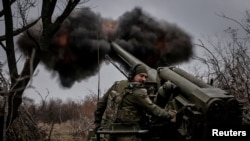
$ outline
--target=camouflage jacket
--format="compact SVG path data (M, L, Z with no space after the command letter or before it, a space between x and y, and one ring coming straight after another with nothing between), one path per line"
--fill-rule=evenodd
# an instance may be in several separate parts
M112 106L112 101L113 103L116 97L114 96L117 95L118 97L118 94L122 93L125 88L127 87L129 82L126 80L120 80L122 81L118 81L114 83L112 87L108 89L108 90L98 102L97 104L97 108L95 112L95 118L94 122L97 123L101 123L103 115L105 111L106 109L106 111L110 111L111 110L110 106ZM111 116L112 116L112 115L106 114L105 113L105 117L106 115ZM108 119L106 120L110 120L112 119ZM113 101L112 99L113 96ZM114 112L116 112L115 110ZM113 115L114 116L114 113Z
M138 85L138 83L132 82L130 82L126 80L122 80L117 82L107 91L99 102L98 102L96 111L95 112L95 121L96 123L100 123L105 110L105 119L107 124L114 123L112 122L131 123L142 122L143 118L144 118L145 112L170 121L171 117L167 111L161 108L152 102L149 97L147 93L147 91L142 85Z

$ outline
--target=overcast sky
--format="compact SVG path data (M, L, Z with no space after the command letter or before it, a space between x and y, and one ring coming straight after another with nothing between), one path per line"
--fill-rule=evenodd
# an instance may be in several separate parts
M245 10L249 10L250 2L249 0L91 0L85 5L92 8L92 10L100 14L104 17L116 19L127 11L131 11L135 6L139 6L150 15L160 20L164 20L177 25L191 35L194 43L199 42L196 40L204 38L202 36L211 36L222 33L224 29L234 24L216 15L223 13L226 15L236 19L242 19L245 13ZM49 91L49 98L59 98L65 100L69 98L75 100L79 99L79 100L83 99L85 95L91 92L97 93L98 76L94 76L87 80L84 80L76 84L69 89L64 89L60 87L56 77L52 78L51 72L44 69L43 65L40 65L37 69L37 74L30 83L35 88L30 88L25 91L25 96L35 99L37 102L41 100L40 96L34 91L38 91L45 99L45 97ZM114 81L126 78L111 65L104 65L100 71L101 93L105 92Z

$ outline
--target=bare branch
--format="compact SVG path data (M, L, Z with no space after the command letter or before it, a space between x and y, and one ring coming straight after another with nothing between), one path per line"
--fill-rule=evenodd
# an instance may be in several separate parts
M245 27L242 23L235 19L229 17L222 13L223 14L217 14L217 13L215 14L221 17L234 22L241 26L241 28L245 30L246 32L250 33L250 31L247 27L246 29L246 25Z
M10 5L10 1L3 0L2 2L3 4L4 10L5 26L6 44L6 51L8 63L9 70L11 79L11 83L15 83L15 79L18 75L18 73L16 63L16 59L14 50L13 33L13 28L12 11Z
M19 35L21 33L25 31L37 23L40 19L40 17L31 23L25 26L14 31L13 32L13 36ZM0 41L2 41L6 40L6 36L5 35L1 35L3 36L0 36Z
M0 13L0 17L4 16L5 13L4 10L1 10ZM11 5L17 0L11 0L10 2L10 6Z
M6 47L0 40L0 44L5 51L6 51Z

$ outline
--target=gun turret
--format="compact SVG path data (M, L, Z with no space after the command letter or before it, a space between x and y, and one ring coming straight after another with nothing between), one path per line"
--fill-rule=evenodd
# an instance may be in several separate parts
M124 49L114 42L111 42L112 49L124 63L130 66L134 65L139 63L144 65L148 71L148 81L157 83L157 87L160 94L156 99L161 99L161 97L166 97L170 98L172 94L172 98L165 100L166 108L170 108L174 109L178 111L177 121L175 127L176 133L176 137L179 140L204 141L209 140L209 136L211 136L211 129L216 128L225 128L229 129L235 127L240 126L242 121L242 104L236 100L234 96L219 88L216 88L196 78L190 74L179 68L173 67L161 67L154 69L150 67L126 51ZM161 86L166 82L173 84L172 90L168 90L164 91ZM161 100L160 106L164 105Z

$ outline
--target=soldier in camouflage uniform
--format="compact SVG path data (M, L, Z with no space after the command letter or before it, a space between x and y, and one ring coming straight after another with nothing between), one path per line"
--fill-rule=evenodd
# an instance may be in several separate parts
M152 114L158 117L167 121L175 122L176 117L176 113L172 111L167 112L167 111L161 108L152 102L149 97L146 89L142 86L146 81L148 75L145 66L138 64L132 68L129 75L129 80L123 80L115 82L111 88L107 91L97 104L97 108L95 112L95 121L94 121L96 128L100 127L101 122L105 123L107 126L111 126L114 123L120 123L120 125L125 125L128 129L137 127L142 128L144 122L145 116L145 112ZM122 134L118 135L114 135L110 136L109 140L116 141L141 141L141 138L135 134ZM102 118L105 111L105 118Z

